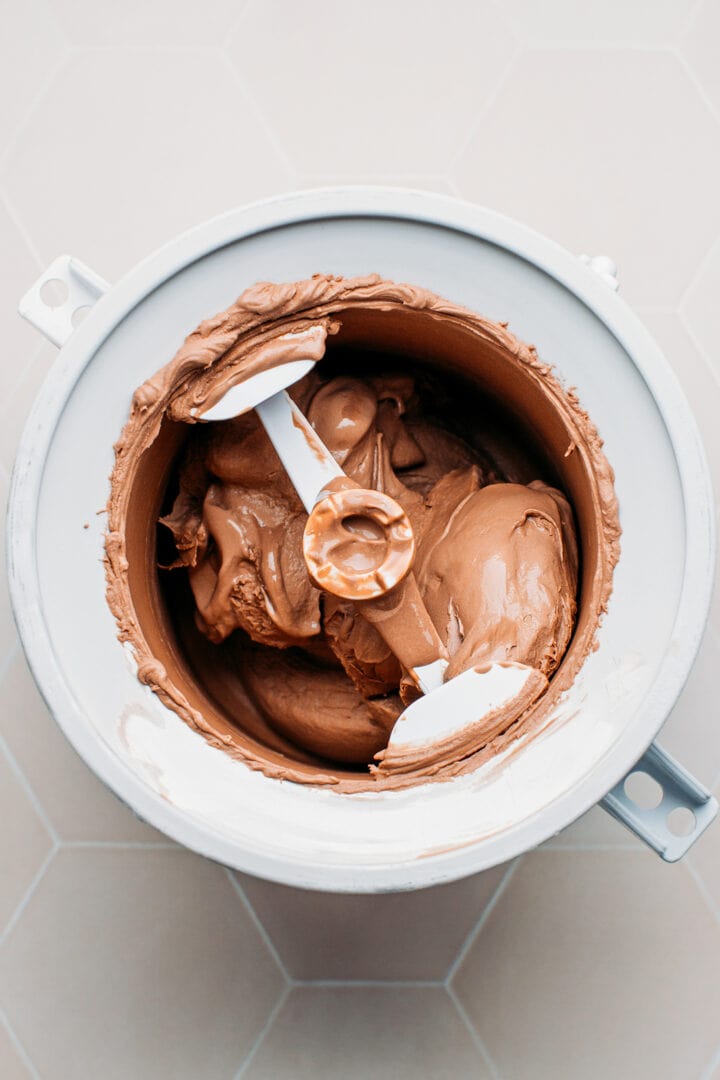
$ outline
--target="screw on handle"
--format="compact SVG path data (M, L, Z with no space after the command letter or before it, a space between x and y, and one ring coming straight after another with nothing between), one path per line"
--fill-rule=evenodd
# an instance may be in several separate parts
M633 768L601 801L603 808L661 855L666 862L674 862L680 859L695 842L719 812L717 800L676 761L654 742ZM657 806L644 809L627 794L625 786L627 780L636 773L646 773L662 788L662 796ZM685 810L685 818L690 817L690 828L679 836L671 826L679 811Z

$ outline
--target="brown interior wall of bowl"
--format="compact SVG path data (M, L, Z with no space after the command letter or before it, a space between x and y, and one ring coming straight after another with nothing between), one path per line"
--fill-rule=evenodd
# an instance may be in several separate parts
M414 361L440 371L446 370L470 379L487 397L496 399L524 430L526 442L533 444L539 457L550 460L560 488L569 498L576 516L582 561L578 629L584 628L586 619L593 619L593 610L584 611L584 602L595 586L599 569L599 533L592 467L582 448L582 441L562 408L558 393L552 392L545 377L507 355L505 350L481 338L476 332L461 324L442 321L423 311L396 309L387 312L353 310L340 313L342 329L336 341L347 345L370 341L388 351L411 357ZM576 448L568 454L571 445Z
M171 680L222 739L227 734L270 762L281 764L291 758L297 769L311 777L319 769L327 775L328 764L298 749L271 729L242 687L242 644L232 640L219 647L211 645L194 626L192 597L189 587L169 591L157 568L157 519L167 506L167 496L182 448L193 428L165 420L157 438L142 457L129 498L135 512L128 515L127 546L130 590L141 627L152 652L164 665ZM593 614L584 615L582 597L591 590L597 569L598 536L588 463L581 452L564 455L575 436L539 376L465 326L436 319L421 311L395 307L389 310L351 308L338 313L342 330L330 340L324 370L339 370L344 350L365 347L370 354L391 354L404 359L407 370L414 371L415 365L467 381L479 388L479 398L500 403L501 412L526 432L526 444L549 463L557 481L572 501L578 519L583 559L579 629ZM351 770L330 766L339 779L359 775ZM232 665L233 678L227 679L227 666Z
M142 456L129 497L129 504L135 509L128 516L126 532L126 553L128 561L128 582L136 613L152 654L163 664L172 682L180 689L191 706L204 716L221 740L226 735L236 736L239 729L254 750L281 764L290 756L314 770L325 763L299 750L276 733L258 711L244 689L237 659L237 647L213 646L195 626L192 594L185 578L180 589L170 591L163 587L162 574L158 569L158 517L167 510L168 490L172 485L179 458L193 429L187 425L165 420L156 439Z

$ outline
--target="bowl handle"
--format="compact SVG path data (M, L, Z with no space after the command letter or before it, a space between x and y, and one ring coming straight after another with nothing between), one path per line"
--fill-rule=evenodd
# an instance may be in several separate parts
M54 344L60 348L65 344L78 324L80 318L109 288L108 283L83 263L69 255L61 255L50 264L22 298L18 306L19 313Z
M681 859L718 814L718 801L676 761L653 742L636 764L600 802L602 807L657 852L667 863ZM626 779L637 773L644 773L655 779L662 789L662 798L658 805L650 809L643 809L625 792ZM690 830L680 836L670 828L670 816L679 809L689 810L694 821Z

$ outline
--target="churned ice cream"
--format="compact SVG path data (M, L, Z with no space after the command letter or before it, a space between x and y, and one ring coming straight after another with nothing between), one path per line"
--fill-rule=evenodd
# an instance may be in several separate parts
M416 287L384 281L376 275L351 280L319 275L302 283L254 285L228 310L200 325L170 362L138 389L115 455L107 543L108 601L138 661L139 678L210 741L271 776L353 790L400 786L468 771L538 723L544 706L569 685L587 653L610 591L620 535L611 472L590 419L534 352L500 325ZM394 651L358 602L316 587L302 549L308 516L255 412L221 423L202 423L199 416L232 385L269 367L307 356L319 362L289 393L349 478L361 487L396 499L413 528L413 580L449 663L446 679L493 662L528 664L538 674L516 711L490 715L471 735L398 760L385 751L393 725L419 691L399 658L415 629L405 601L385 604L399 646ZM359 511L337 535L321 524L315 545L331 545L348 574L372 565L378 548L367 520Z

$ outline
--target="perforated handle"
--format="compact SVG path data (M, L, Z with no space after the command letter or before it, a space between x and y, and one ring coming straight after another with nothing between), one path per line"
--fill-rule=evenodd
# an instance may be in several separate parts
M600 803L604 809L660 854L665 861L674 862L681 859L718 814L718 801L676 761L654 742L633 768ZM663 793L660 803L652 809L642 809L625 791L625 781L637 772L649 774L661 787ZM686 835L678 835L669 828L669 816L677 809L686 809L693 814L694 826Z
M72 334L84 312L95 304L109 288L108 283L83 263L69 255L62 255L53 261L22 298L18 307L20 314L57 346L62 347Z

